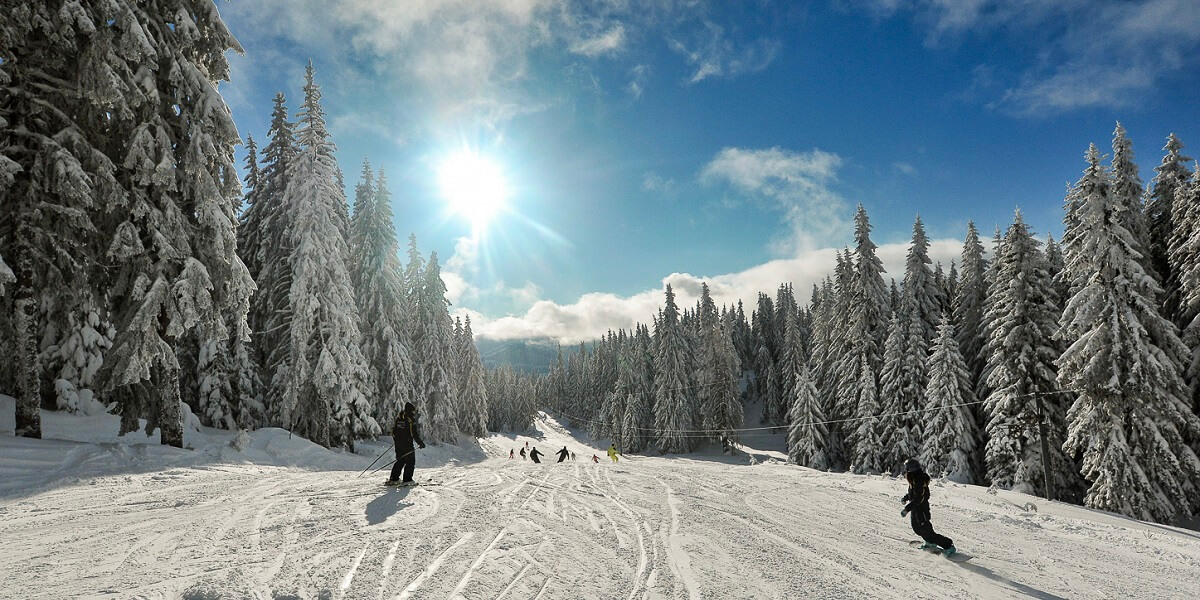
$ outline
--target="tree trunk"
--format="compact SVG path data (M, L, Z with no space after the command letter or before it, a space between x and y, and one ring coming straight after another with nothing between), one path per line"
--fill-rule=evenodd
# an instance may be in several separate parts
M179 373L177 369L165 369L163 373L159 391L161 405L159 409L159 426L161 437L161 444L183 449L183 431L182 412L180 408Z
M36 301L33 283L33 267L29 248L19 241L16 246L16 288L14 294L14 314L13 323L16 345L16 381L15 436L41 438L40 401L36 335ZM18 228L18 240L21 236L21 228Z

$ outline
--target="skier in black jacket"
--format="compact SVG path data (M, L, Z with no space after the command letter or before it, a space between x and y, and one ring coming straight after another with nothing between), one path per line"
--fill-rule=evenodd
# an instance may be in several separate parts
M529 455L531 459L532 459L534 463L540 463L539 457L544 455L534 447L531 451Z
M931 523L931 515L929 501L929 489L930 477L923 470L919 462L914 458L910 458L905 462L904 469L909 488L908 492L900 501L907 503L901 513L901 517L908 516L911 512L911 522L912 528L925 542L920 549L928 549L941 546L946 557L954 554L956 550L951 539L936 533Z
M566 446L556 454L560 457L557 462L561 463L568 457L570 453Z
M409 401L405 406L403 411L396 416L392 430L396 457L387 485L408 485L413 483L413 473L415 469L415 450L413 445L415 441L419 448L424 449L425 445L420 435L420 429L416 407ZM403 481L398 480L403 473Z

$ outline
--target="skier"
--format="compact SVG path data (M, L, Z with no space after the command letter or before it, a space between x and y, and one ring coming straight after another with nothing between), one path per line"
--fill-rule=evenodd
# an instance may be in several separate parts
M561 463L571 454L565 445L564 448L557 453L556 453L559 457L557 462Z
M610 458L614 463L618 462L618 453L616 449L615 450L615 445L610 444L610 448L608 449L607 453Z
M573 461L577 460L576 459L576 455L574 452L570 452L570 459Z
M917 459L911 458L905 462L904 469L909 488L908 493L900 500L907 503L901 512L901 517L908 516L910 512L912 529L926 542L919 547L926 549L941 547L944 555L948 557L953 555L956 551L951 539L936 533L931 523L931 515L929 501L929 489L930 477L923 470Z
M510 451L509 460L514 459L515 451L514 449L510 449Z
M592 458L593 462L598 464L599 462L599 458L594 453Z
M412 485L415 466L415 450L413 445L414 441L423 450L426 446L420 435L420 428L416 408L411 402L407 402L402 412L396 416L393 426L393 434L396 459L387 482L388 485ZM402 473L403 481L397 481Z
M526 460L526 452L525 448L522 448L520 451L520 455L524 461L525 458Z
M534 447L531 451L529 455L533 462L541 464L540 463L539 457L543 455Z

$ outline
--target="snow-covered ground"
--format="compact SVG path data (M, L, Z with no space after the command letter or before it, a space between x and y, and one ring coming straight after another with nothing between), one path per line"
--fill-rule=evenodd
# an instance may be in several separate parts
M936 484L932 499L934 523L971 559L960 563L909 548L913 535L899 513L904 484L896 479L823 473L778 463L773 450L756 453L757 465L744 456L631 457L614 464L546 416L533 436L499 435L419 452L418 480L433 478L431 484L407 489L383 488L384 474L356 476L386 444L363 444L359 455L330 452L275 428L256 432L233 448L233 434L208 429L188 432L189 451L163 448L139 435L116 438L116 417L43 413L47 441L12 438L12 400L0 396L0 458L0 598L618 598L1193 598L1200 587L1200 534L1002 491L945 483ZM508 451L528 442L548 455L542 464L508 459ZM552 453L566 445L579 460L555 465Z

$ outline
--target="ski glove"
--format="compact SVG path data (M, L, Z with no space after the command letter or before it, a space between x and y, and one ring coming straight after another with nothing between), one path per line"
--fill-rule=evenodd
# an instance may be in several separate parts
M901 513L900 513L902 517L906 517L909 511L906 507L905 509L902 509Z

